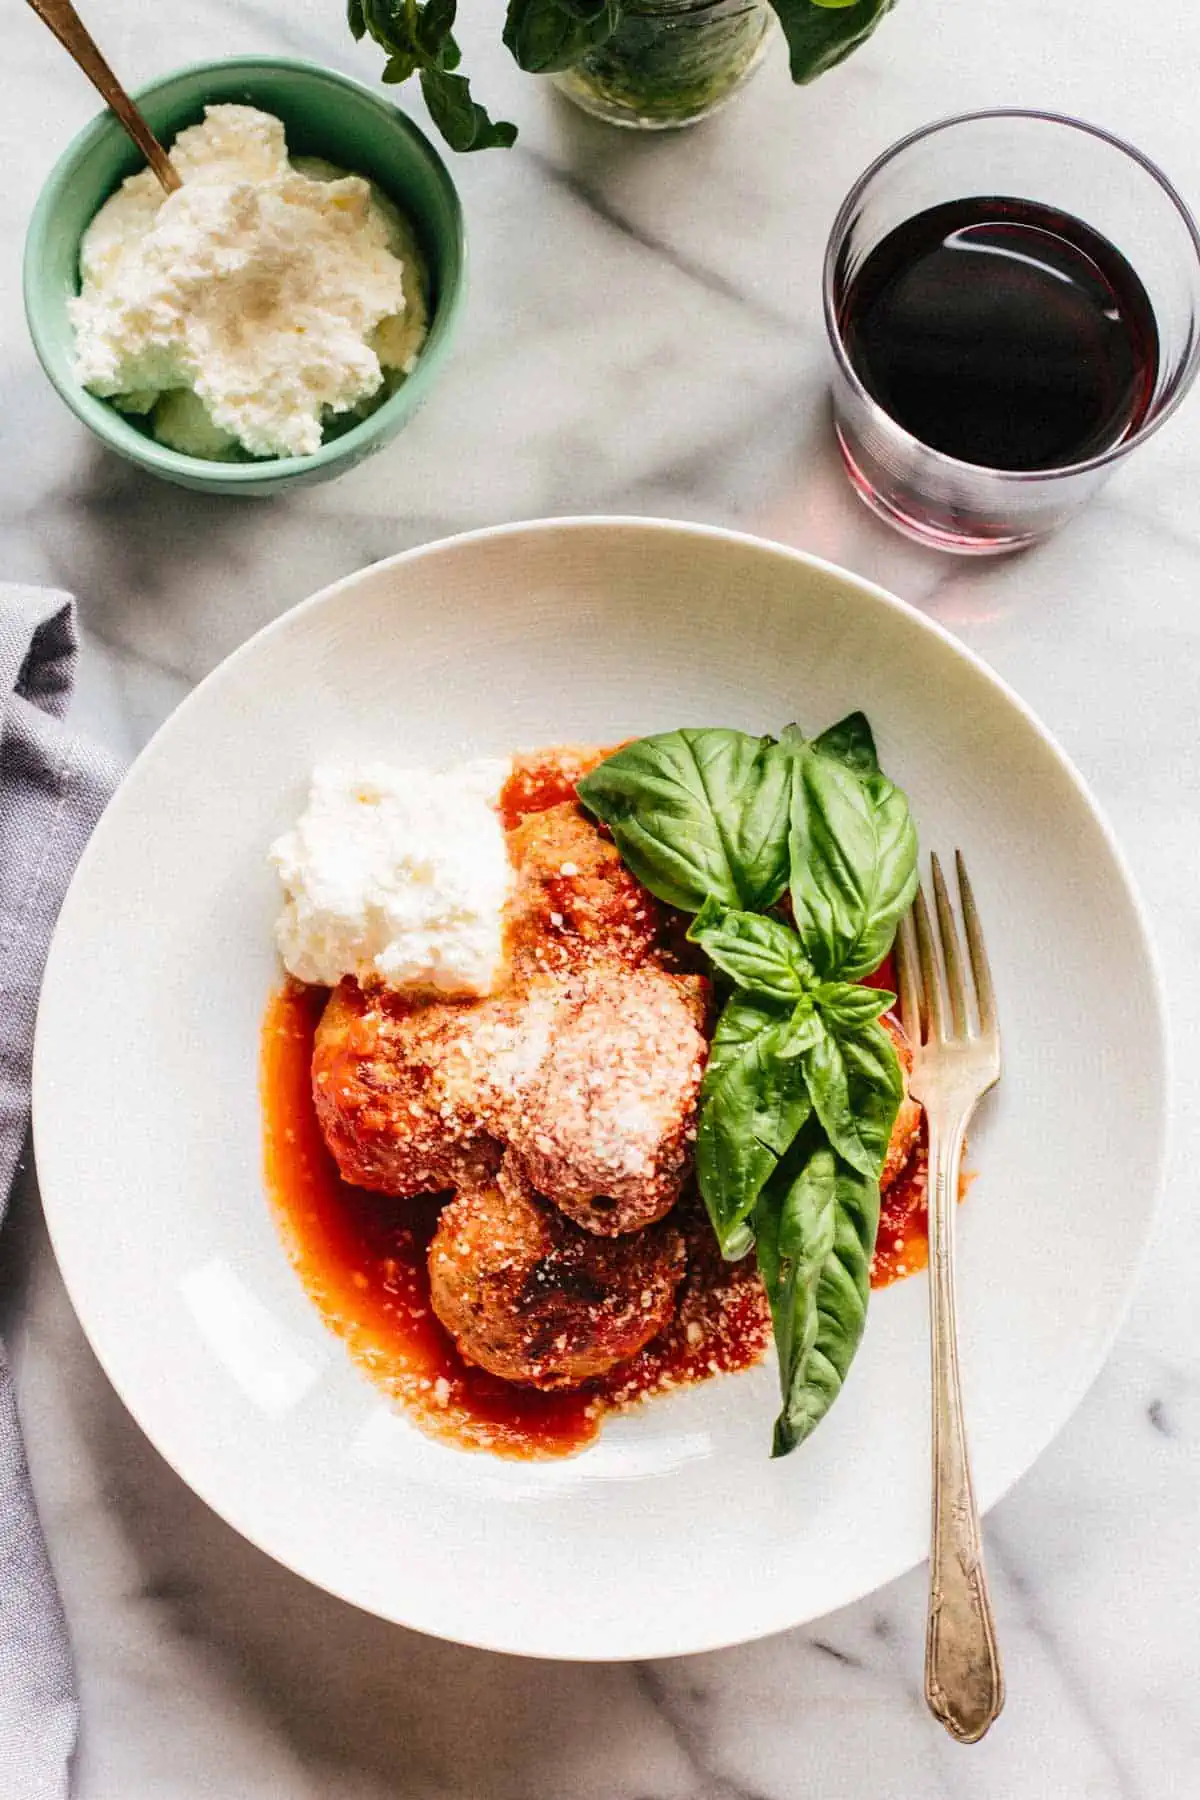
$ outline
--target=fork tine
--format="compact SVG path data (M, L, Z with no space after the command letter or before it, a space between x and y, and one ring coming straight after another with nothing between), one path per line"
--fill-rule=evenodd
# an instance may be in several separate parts
M925 1018L927 1022L927 1040L931 1042L945 1039L940 979L929 912L923 890L919 887L913 904L912 915L915 928L922 982Z
M981 1029L985 1034L994 1031L997 1025L993 983L979 916L962 853L956 850L956 868L969 954L975 985Z
M901 1024L911 1044L917 1046L922 1040L922 1015L917 945L911 912L903 916L898 929L894 950L898 981Z
M966 1000L966 992L958 931L938 856L933 852L931 862L935 903L946 976L946 985L954 1035L961 1040L969 1034Z

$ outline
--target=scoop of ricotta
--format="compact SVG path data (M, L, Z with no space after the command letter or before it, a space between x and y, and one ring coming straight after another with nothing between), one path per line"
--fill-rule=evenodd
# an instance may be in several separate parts
M283 123L252 106L222 105L207 107L204 122L179 133L170 152L183 186L166 196L149 169L132 177L101 207L81 243L81 293L70 302L78 377L88 389L144 413L164 394L185 389L197 396L218 439L258 455L307 455L321 446L324 415L358 408L381 389L389 343L398 340L408 361L415 352L411 335L385 322L401 319L414 294L396 247L395 219L366 180L317 165L312 176L289 163Z
M286 968L301 981L332 986L346 975L415 993L480 996L493 992L504 968L503 915L513 876L496 802L512 764L499 760L478 760L445 771L401 770L378 762L351 767L319 766L314 772L307 806L296 825L271 847L270 860L280 876L286 896L275 934Z

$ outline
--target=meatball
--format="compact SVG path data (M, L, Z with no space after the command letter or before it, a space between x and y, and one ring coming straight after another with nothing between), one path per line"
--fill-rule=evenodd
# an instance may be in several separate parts
M880 1181L881 1189L886 1190L903 1170L915 1148L924 1112L919 1102L913 1098L909 1090L909 1079L913 1065L912 1051L902 1027L892 1015L887 1014L881 1022L892 1038L900 1064L904 1086L904 1092L893 1128Z
M499 1167L506 1108L520 1099L523 1084L537 1071L548 1047L550 1024L561 993L543 986L520 995L481 1001L414 1002L382 991L365 991L348 978L332 993L316 1032L312 1077L315 1106L322 1132L344 1179L356 1185L402 1197L446 1189Z
M605 1236L635 1230L665 1214L678 1196L694 1131L696 1096L708 1048L701 1029L707 984L648 964L634 971L599 958L582 973L539 977L492 1000L417 1002L343 982L330 998L315 1037L312 1089L322 1133L346 1181L402 1198L449 1188L493 1174L509 1144L533 1186L587 1228Z
M615 846L575 803L565 803L528 816L508 834L509 855L518 876L509 909L510 947L518 980L523 972L578 967L597 954L631 967L639 965L659 942L664 928L662 908L626 869Z
M465 1358L501 1378L545 1389L575 1386L631 1357L670 1321L685 1263L682 1237L672 1225L662 1223L628 1238L602 1239L578 1229L536 1195L515 1171L506 1166L496 1179L464 1187L442 1213L428 1255L433 1309Z
M572 983L571 1003L559 1010L544 1063L509 1124L509 1149L533 1187L590 1232L608 1236L635 1231L664 1216L680 1195L694 1138L697 1096L709 1048L701 1027L706 1013L707 984L702 978L674 975L650 964L633 970L600 962Z

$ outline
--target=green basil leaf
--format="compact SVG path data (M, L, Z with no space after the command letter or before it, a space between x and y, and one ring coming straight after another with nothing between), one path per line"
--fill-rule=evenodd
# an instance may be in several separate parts
M854 4L833 6L818 0L770 0L787 38L791 76L794 82L801 84L812 81L845 59L869 37L895 0L855 0Z
M696 1144L697 1179L723 1254L732 1258L748 1250L751 1236L744 1228L763 1186L812 1110L803 1061L779 1059L777 1048L788 1020L770 1004L737 994L727 1003L717 1024L701 1089Z
M893 1008L896 1002L896 996L884 990L866 987L856 983L829 982L816 985L812 991L812 999L826 1022L835 1028L852 1030L864 1023L870 1023Z
M803 1391L808 1359L816 1341L819 1320L816 1300L817 1284L835 1243L837 1185L835 1156L811 1123L800 1135L760 1193L754 1212L757 1264L770 1305L785 1412L790 1396Z
M715 966L742 990L783 1002L799 1001L813 977L812 965L804 954L797 933L779 921L760 914L730 909L711 896L699 911L686 936L701 947Z
M880 772L874 737L867 716L860 711L848 715L829 728L812 741L812 750L843 763L862 777Z
M775 1426L772 1455L778 1457L789 1453L811 1434L840 1394L863 1335L870 1292L870 1267L878 1229L880 1202L878 1183L834 1158L833 1240L816 1278L812 1304L801 1313L793 1299L791 1315L783 1318L787 1356L780 1352L782 1407ZM824 1165L812 1172L800 1171L807 1188L793 1196L790 1186L784 1203L791 1203L790 1228L801 1245L820 1246L827 1231ZM762 1240L759 1236L759 1260L762 1267ZM807 1265L800 1262L801 1273L807 1277Z
M472 99L467 78L455 73L462 56L453 34L457 0L425 0L425 4L408 4L406 0L347 0L350 29L356 38L368 33L388 53L382 79L389 84L401 84L417 72L431 118L451 148L461 151L510 146L516 138L516 127L505 121L493 121L484 108Z
M772 740L720 728L676 731L640 739L615 753L577 784L578 799L609 827L625 862L639 881L664 902L695 913L710 895L731 908L753 911L773 906L787 884L791 758Z
M413 43L409 21L401 0L357 0L365 31L386 50L392 53L400 53L412 48Z
M431 118L451 148L461 153L494 147L509 147L516 140L516 126L507 121L493 121L484 108L472 99L467 79L444 68L424 66L420 73L420 84Z
M711 1084L741 1063L753 1050L762 1035L785 1021L787 1012L767 1002L742 995L734 995L726 1003L718 1019L710 1045L704 1080Z
M822 977L850 980L874 971L890 949L898 922L912 902L918 881L916 836L905 795L880 772L861 775L844 762L793 741L784 744L792 759L790 859L792 912L803 946Z
M414 51L397 51L390 56L382 72L381 80L386 84L400 84L409 79L419 65L419 58Z
M458 59L458 50L451 37L457 9L457 0L425 0L425 4L417 7L414 39L426 58L444 68L456 66Z
M621 20L621 0L509 0L502 39L521 69L534 73L545 73L565 69L610 38Z
M861 1173L877 1180L881 1173L903 1092L903 1079L895 1048L886 1030L876 1022L867 1021L848 1029L829 1027L802 1059L814 1110L839 1156Z
M794 1058L803 1054L813 1047L823 1035L825 1027L815 1008L813 994L805 994L797 1003L786 1023L782 1028L776 1054L782 1059Z

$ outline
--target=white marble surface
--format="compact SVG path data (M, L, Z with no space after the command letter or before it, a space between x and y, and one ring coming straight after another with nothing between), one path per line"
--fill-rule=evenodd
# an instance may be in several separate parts
M392 450L340 483L282 503L207 501L156 485L100 452L62 408L38 370L19 314L19 240L50 160L94 109L89 92L30 13L11 7L4 28L0 290L0 575L58 582L79 595L88 636L78 721L131 755L194 682L255 628L317 586L390 551L475 524L550 513L632 511L734 523L786 539L882 581L955 630L1005 675L1057 731L1113 817L1147 895L1173 996L1178 1127L1160 1227L1112 1359L1073 1423L987 1524L1010 1695L1003 1721L979 1748L952 1747L918 1699L924 1579L920 1571L838 1616L763 1645L671 1664L596 1668L527 1664L428 1641L369 1619L301 1584L234 1536L185 1490L132 1425L89 1355L45 1247L32 1191L25 1191L3 1249L4 1323L19 1365L31 1459L75 1638L86 1715L75 1789L82 1800L690 1800L1184 1800L1200 1791L1200 1383L1194 1169L1200 1160L1199 1033L1200 738L1195 697L1200 656L1200 398L1119 475L1091 511L1050 545L998 566L958 564L903 544L858 509L835 467L826 420L817 274L825 231L848 181L887 142L925 119L976 104L1039 104L1083 114L1132 137L1200 202L1194 90L1200 19L1188 0L1143 9L1105 0L1083 9L903 1L871 46L812 90L791 91L777 55L738 107L679 138L636 140L578 118L482 40L489 3L466 7L486 95L523 124L518 149L456 162L472 238L474 296L452 368L430 406ZM351 45L336 0L192 0L187 7L90 0L86 13L114 62L134 81L199 57L274 49L373 75L378 58ZM0 1770L0 1795L21 1800L20 1772Z

